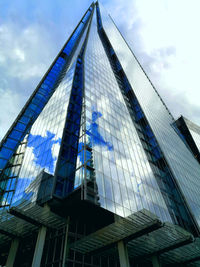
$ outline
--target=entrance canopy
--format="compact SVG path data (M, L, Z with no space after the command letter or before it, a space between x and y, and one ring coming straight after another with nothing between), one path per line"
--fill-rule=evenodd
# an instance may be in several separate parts
M159 218L147 210L144 209L138 212L137 212L126 218L119 218L113 223L87 236L80 239L71 245L74 250L86 254L97 254L101 251L114 247L117 242L123 240L127 245L129 257L138 262L150 259L154 255L159 256L161 261L163 264L172 266L174 264L187 262L190 263L199 259L200 253L200 238L194 238L192 234L180 227L167 222L163 223L159 220Z

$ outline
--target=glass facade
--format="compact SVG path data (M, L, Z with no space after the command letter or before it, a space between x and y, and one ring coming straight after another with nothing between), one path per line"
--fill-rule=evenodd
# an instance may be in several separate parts
M31 97L2 142L0 149L0 216L8 210L11 214L17 207L22 210L20 216L25 220L26 205L37 206L49 205L51 211L68 220L66 225L56 230L48 229L41 266L63 266L63 260L70 266L119 266L119 259L114 257L116 250L111 256L101 255L96 257L86 256L72 249L66 242L75 242L80 238L101 228L119 218L124 219L136 212L146 209L156 215L161 221L159 227L166 221L181 226L197 237L199 233L200 213L200 171L198 162L194 157L174 119L115 25L102 6L97 3L91 5ZM90 218L78 218L89 207L93 207L93 212L101 211L107 219L94 223L88 211L83 215ZM27 255L29 249L33 255L33 245L25 238L27 249L20 247L16 262L20 263L22 255ZM196 147L200 147L200 135L194 129L190 129L192 137L196 142ZM9 213L10 225L12 224L12 217ZM75 208L74 214L69 213ZM31 258L26 263L30 265ZM156 242L153 237L151 242Z
M199 181L200 171L198 162L193 157L191 152L179 136L172 126L174 119L160 97L158 93L155 89L132 52L125 41L110 17L106 13L103 7L100 5L103 27L116 54L128 79L131 86L154 134L161 150L164 155L171 172L179 189L184 196L187 203L187 207L197 222L200 223L200 190Z
M14 202L17 200L22 198L23 193L30 184L43 170L48 173L52 175L54 174L56 164L58 156L64 125L68 104L71 88L73 77L74 67L74 63L61 83L41 113L36 121L33 125L27 139L27 146L23 161L19 175L17 186L14 198Z
M54 69L59 67L58 61L65 63L65 57L74 51L70 65L57 86L55 91L25 137L26 148L20 168L12 202L17 204L25 199L35 201L38 196L37 191L44 173L49 175L49 181L45 186L50 198L54 194L60 197L65 197L75 189L80 188L84 191L84 198L93 201L98 205L121 216L127 216L136 211L145 208L158 215L164 221L171 221L180 225L180 217L187 222L187 212L182 209L183 203L174 195L183 194L187 201L186 208L195 215L195 219L199 221L198 204L199 194L197 165L190 152L172 126L173 118L166 107L112 21L101 6L97 6L96 12L92 13L92 7L90 7L65 46L51 71L47 76L48 77ZM162 170L157 163L152 164L152 158L164 162ZM82 36L77 47L77 40L82 32ZM49 86L53 86L54 76L51 77L52 81ZM38 188L34 190L30 189L33 185ZM87 23L92 15L89 27ZM134 98L129 92L134 92ZM46 85L42 85L43 91ZM146 122L141 123L141 119ZM174 193L170 194L171 189ZM178 189L174 189L178 185Z
M77 161L77 169L76 174L75 187L81 184L82 180L87 179L95 179L99 198L99 204L103 207L121 216L127 216L136 211L145 208L157 214L165 220L171 220L164 201L146 156L135 128L130 117L128 110L104 49L97 31L97 21L96 14L94 14L87 46L85 57L85 116L79 144L79 153Z
M24 115L18 119L17 125L18 124L22 123L24 116L30 113L29 109L31 108L32 112L29 118L32 122L31 128L27 133L22 143L26 145L25 153L21 153L21 159L20 164L15 154L1 175L0 186L7 194L3 193L0 197L0 202L3 208L11 206L9 204L17 205L21 202L28 200L31 201L35 201L38 196L37 191L42 178L41 175L44 172L50 175L54 175L57 160L61 142L71 90L74 74L76 60L84 41L88 27L88 23L92 8L89 8L85 15L64 47L55 61L52 67L39 88L36 92L32 99L27 102L27 106ZM16 130L11 128L11 134L7 137L6 142L2 144L1 151L2 151L9 141L15 131ZM47 188L46 193L51 194L53 183L52 178L50 182L46 184ZM18 161L17 167L13 168L15 173L10 172L10 162L14 161ZM29 185L35 181L38 177L38 183L34 182L35 189L29 189ZM33 104L41 108L37 110L37 117L33 110ZM23 136L26 132L24 127L24 131L20 136L23 140ZM8 176L10 176L9 182L7 184ZM49 101L48 100L49 95L52 95ZM33 103L30 108L29 102ZM59 74L59 83L57 80Z

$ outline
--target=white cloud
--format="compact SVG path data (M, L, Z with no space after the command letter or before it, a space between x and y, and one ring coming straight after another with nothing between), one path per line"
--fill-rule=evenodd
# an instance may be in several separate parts
M118 0L113 0L107 1L103 0L101 1L113 18L117 25L144 67L155 86L174 115L177 116L181 113L200 124L200 113L199 102L200 94L198 77L200 72L198 66L200 59L200 55L199 50L200 42L198 25L200 24L199 11L200 4L199 0L195 0L191 1L187 0L132 0L128 1ZM29 4L22 2L20 4L14 1L4 11L6 15L4 21L0 26L0 70L1 74L0 87L1 92L0 121L1 125L0 140L15 118L49 66L66 39L66 33L70 33L91 1L72 1L66 2L62 1L56 4L52 1L48 1L48 11L46 8L46 2L36 1L29 10ZM73 13L73 17L69 11L69 2ZM83 7L76 10L76 5ZM7 96L12 94L12 99ZM29 12L27 16L27 9Z
M25 60L25 55L24 51L18 48L17 47L14 51L14 53L16 57L16 59L20 60L18 61L20 62L24 62Z
M4 136L7 130L10 126L33 91L35 87L49 66L52 60L52 45L46 50L44 39L48 39L51 34L37 24L31 24L24 28L20 29L20 25L8 22L0 26L0 70L1 74L0 83L0 90L1 94L0 103L0 139Z
M199 15L200 2L197 0L192 1L186 0L154 0L150 1L146 0L136 0L128 1L117 0L113 1L101 1L113 18L122 33L141 63L147 73L174 116L176 117L182 114L200 125L200 109L199 100L200 96L199 79L199 66L200 57L199 48L200 44L199 29L200 20ZM113 5L117 7L113 10Z
M5 91L0 88L0 96L1 94L0 101L0 110L1 108L0 115L0 137L4 135L8 127L13 123L13 119L17 114L16 115L16 110L18 110L20 106L20 98L18 94L7 88L7 90ZM1 84L6 84L6 81L2 80L3 81L0 81Z
M21 80L28 80L30 77L39 78L41 77L42 73L44 73L48 65L47 64L49 60L48 57L49 55L44 46L44 42L41 42L46 34L48 38L48 33L44 32L44 28L39 28L39 25L36 24L30 25L26 28L20 30L19 26L12 23L8 23L1 26L0 31L1 32L0 39L0 61L3 63L1 67L7 77L7 78L11 79L15 77ZM39 58L43 58L43 62L40 62ZM42 43L39 45L37 44Z

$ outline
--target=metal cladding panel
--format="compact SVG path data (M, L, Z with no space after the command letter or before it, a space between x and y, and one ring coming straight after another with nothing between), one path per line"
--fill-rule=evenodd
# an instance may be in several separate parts
M133 53L130 49L112 20L107 14L103 7L100 5L101 16L102 18L103 27L116 54L134 91L135 94L152 129L157 140L170 168L191 210L200 225L200 184L199 180L200 174L200 169L198 164L191 153L172 126L174 120L161 98L146 75Z

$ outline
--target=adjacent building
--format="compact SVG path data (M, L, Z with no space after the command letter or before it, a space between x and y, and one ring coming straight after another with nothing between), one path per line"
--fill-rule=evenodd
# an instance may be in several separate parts
M122 266L199 266L200 258L200 178L198 142L195 153L189 146L182 130L176 122L111 18L97 1L90 6L31 96L0 144L0 265L5 266L75 266Z
M200 164L200 127L186 118L182 116L180 118L176 120L176 124L181 134L183 139L188 145L192 152L194 156L198 161Z

